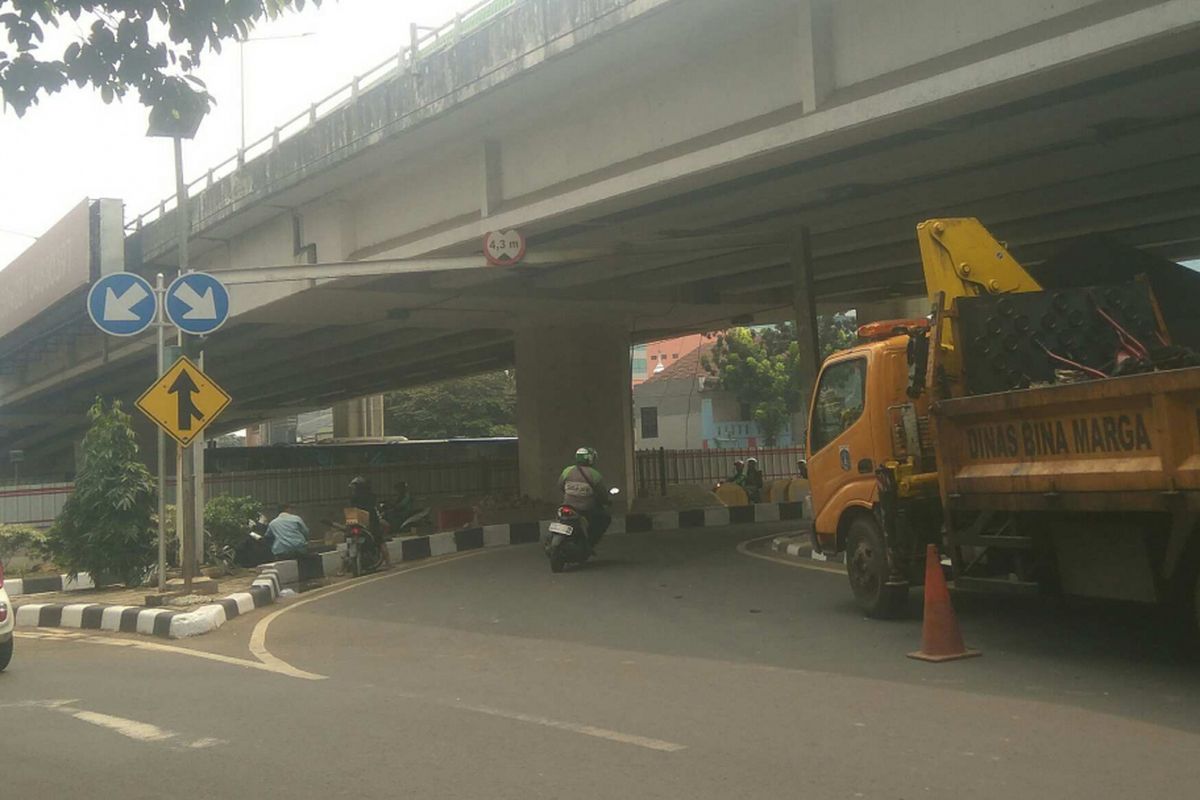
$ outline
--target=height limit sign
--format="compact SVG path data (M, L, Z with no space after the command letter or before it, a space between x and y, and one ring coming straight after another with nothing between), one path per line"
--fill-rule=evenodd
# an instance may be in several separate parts
M231 402L231 397L186 357L181 357L162 377L148 388L136 402L137 407L182 446L187 447Z

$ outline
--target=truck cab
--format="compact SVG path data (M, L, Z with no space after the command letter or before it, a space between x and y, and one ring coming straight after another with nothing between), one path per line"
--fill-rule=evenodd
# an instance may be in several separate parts
M869 611L887 602L886 595L906 591L908 577L898 563L887 567L893 588L876 578L890 560L875 512L880 496L878 469L885 464L914 463L922 444L905 435L906 430L928 435L927 398L910 398L908 391L913 375L911 332L921 336L928 326L927 320L894 320L864 326L858 331L863 343L830 356L822 366L813 395L808 426L806 470L808 474L814 514L813 547L819 552L846 552L852 587Z

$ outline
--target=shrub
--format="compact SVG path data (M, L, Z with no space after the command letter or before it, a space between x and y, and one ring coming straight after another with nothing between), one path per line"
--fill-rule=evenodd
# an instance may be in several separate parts
M43 532L33 527L15 524L0 524L0 563L6 563L21 551L33 556L40 556L43 552L46 538Z
M111 579L132 587L140 583L157 556L155 517L156 494L149 471L138 459L138 449L128 414L123 412L119 400L107 408L102 398L97 398L88 413L91 426L82 443L80 466L73 491L46 538L46 549L56 563L73 576L85 570L98 581Z
M217 554L235 549L242 541L247 533L249 520L256 518L262 509L261 503L253 497L218 496L210 499L205 506L204 519L207 536L206 542L211 558L215 558Z

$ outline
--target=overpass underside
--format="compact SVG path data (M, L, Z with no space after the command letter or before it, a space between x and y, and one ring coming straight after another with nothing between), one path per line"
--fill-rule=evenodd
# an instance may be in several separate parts
M602 330L609 349L668 335L795 318L796 235L811 230L812 277L818 308L835 309L923 294L914 225L931 216L978 216L1023 261L1039 262L1080 235L1099 232L1175 259L1200 255L1200 7L1195 2L1098 0L985 2L827 0L531 0L410 72L397 76L195 196L192 224L198 267L242 277L259 265L281 268L235 286L233 321L205 345L211 372L236 398L221 424L227 428L374 392L500 367L542 370L529 344L531 331ZM78 320L78 308L51 331L0 352L0 436L5 446L60 452L81 429L80 412L95 393L132 397L150 380L152 353L145 342L105 343ZM440 269L420 258L479 258L482 233L518 227L529 237L531 262L515 268ZM130 235L131 268L147 274L174 269L171 213ZM381 262L376 273L331 278L306 264Z

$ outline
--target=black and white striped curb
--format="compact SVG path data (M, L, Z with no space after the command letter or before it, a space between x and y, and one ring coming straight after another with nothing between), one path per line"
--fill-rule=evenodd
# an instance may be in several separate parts
M81 572L73 579L66 575L49 575L18 578L7 577L4 583L5 589L10 597L43 593L66 592L87 590L95 588L95 583L87 572Z
M186 610L117 605L28 603L16 609L16 625L26 627L60 627L146 634L169 638L185 638L210 632L235 617L274 602L283 590L306 581L335 576L343 570L344 544L338 550L262 565L259 576L246 592L235 593L198 608ZM422 536L396 538L386 543L392 563L413 561L478 549L539 542L547 532L551 520L482 526ZM802 502L757 504L743 507L709 508L627 515L614 518L608 533L633 533L803 519L804 509Z
M719 527L731 525L804 519L805 509L803 502L781 503L765 503L736 507L706 508L648 513L636 513L614 518L608 530L612 534ZM387 544L392 563L411 561L482 548L538 542L547 532L552 520L535 521L474 527L424 536L404 537L391 540Z
M275 602L282 588L278 572L265 568L247 591L235 593L194 609L182 610L136 606L78 603L74 604L29 603L16 608L16 626L69 628L143 634L169 638L184 638L209 632L221 626L228 620Z
M775 552L792 557L822 562L844 563L846 554L840 553L831 555L815 552L811 546L811 533L799 535L779 536L772 540L772 548Z
M408 562L479 549L539 542L547 533L550 520L480 526L420 536L397 537L385 543L392 563ZM611 534L718 527L739 524L800 520L806 513L802 502L766 503L739 507L711 508L632 514L614 518L608 530ZM281 561L263 567L276 571L284 588L306 581L330 577L342 571L345 547L342 543L337 551L295 560Z

